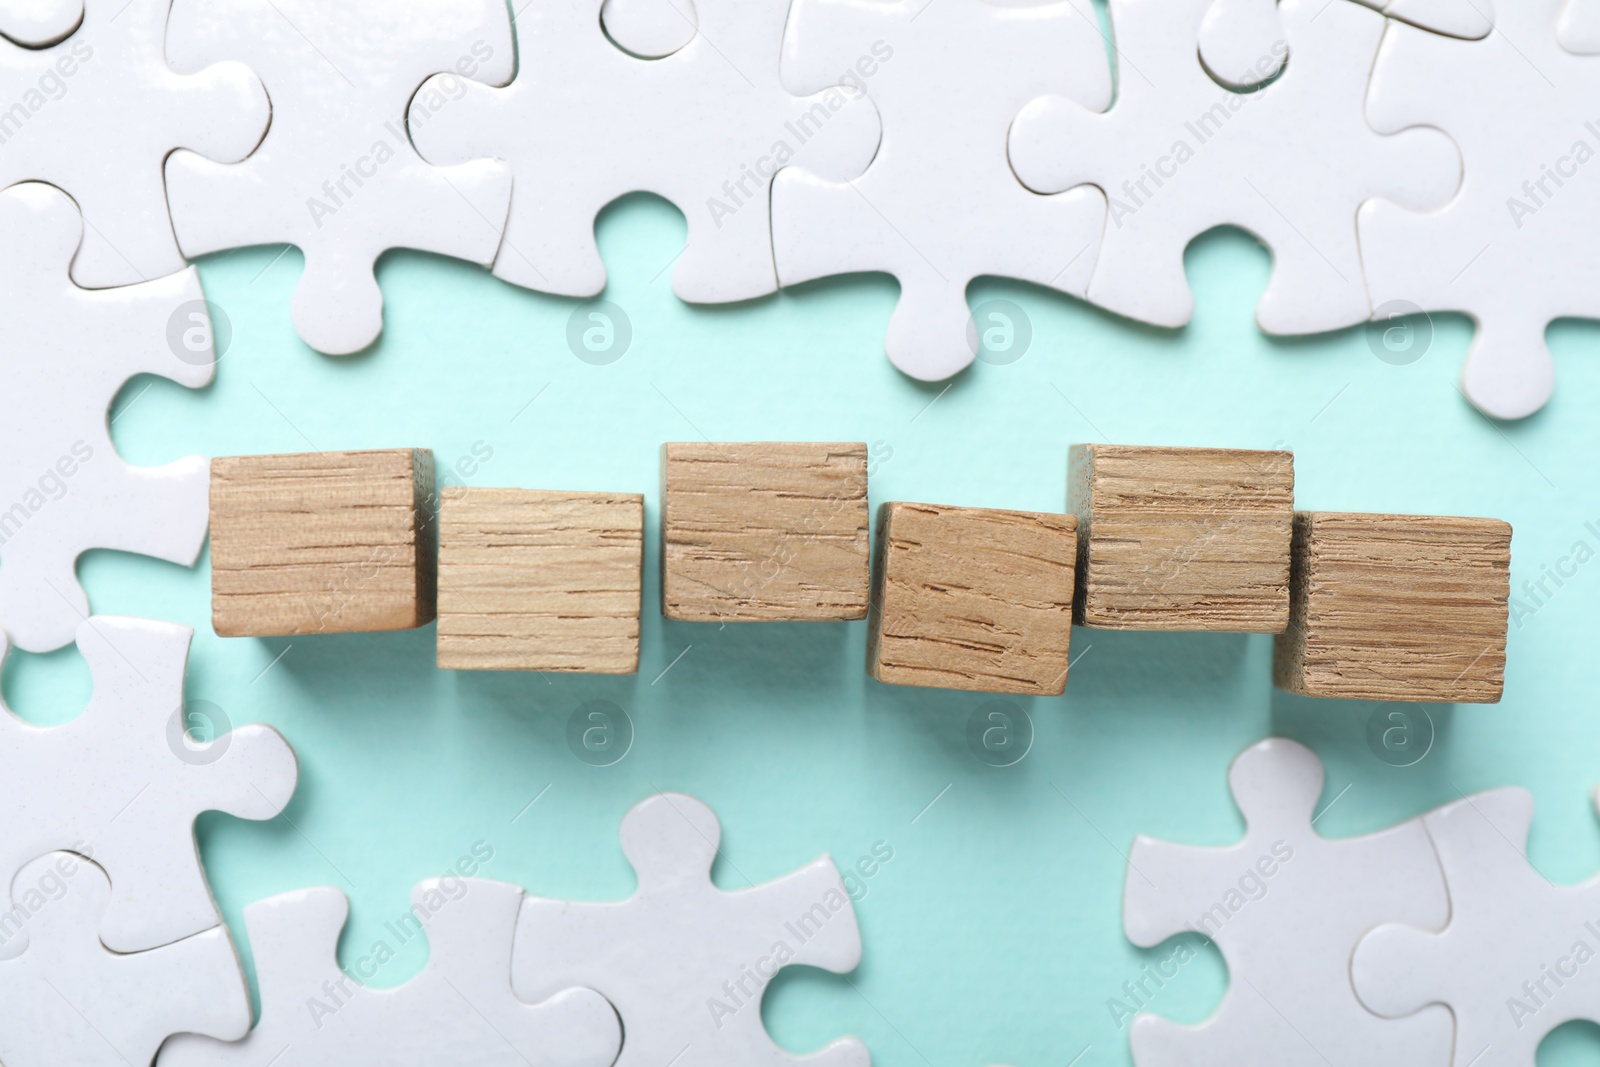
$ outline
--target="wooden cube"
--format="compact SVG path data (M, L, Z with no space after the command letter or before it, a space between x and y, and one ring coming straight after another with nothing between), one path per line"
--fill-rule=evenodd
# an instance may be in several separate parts
M452 669L632 674L638 670L644 508L642 495L491 488L447 487L441 495L437 666Z
M210 520L214 630L221 636L256 636L396 630L421 626L435 614L435 542L431 503L434 477L432 453L425 449L388 450L214 458L211 465Z
M1076 520L1074 516L889 502L879 509L868 645L868 673L880 682L1002 693L1055 696L1063 691L1067 674L1076 551Z
M668 443L662 453L662 612L669 619L688 621L852 620L866 617L869 583L869 511L867 495L867 446L861 443Z
M1278 633L1287 626L1289 610L1289 556L1293 510L1293 456L1287 451L1088 445L1073 445L1069 457L1069 508L1079 519L1079 573L1073 620L1081 625L1108 629Z
M1294 519L1291 625L1276 641L1274 675L1277 686L1308 696L1407 701L1497 702L1502 694L1508 619L1511 526L1493 519L1301 512Z

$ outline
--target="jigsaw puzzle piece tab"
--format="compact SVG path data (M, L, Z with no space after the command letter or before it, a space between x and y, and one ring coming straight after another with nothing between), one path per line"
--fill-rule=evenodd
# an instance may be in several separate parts
M767 1067L867 1067L871 1057L855 1038L840 1038L811 1056L796 1057L776 1046L761 1024L760 1003L767 983L783 966L802 963L844 973L858 965L862 948L853 910L836 867L826 856L783 878L743 890L723 891L710 882L710 869L721 837L716 815L697 799L680 794L655 794L634 807L622 821L623 850L638 875L638 891L621 902L576 902L527 897L521 909L512 960L513 988L525 999L542 997L568 983L595 988L616 1007L628 1036L617 1067L650 1067L682 1055L691 1067L733 1064Z
M1380 132L1404 124L1429 124L1451 136L1463 152L1465 179L1455 198L1438 210L1414 216L1380 200L1366 205L1359 216L1359 235L1369 291L1375 306L1401 301L1426 311L1461 311L1475 320L1479 330L1462 371L1461 388L1470 403L1493 418L1521 418L1540 408L1552 395L1555 368L1543 333L1550 322L1561 317L1600 317L1595 295L1597 267L1589 235L1600 222L1594 200L1568 188L1596 153L1597 128L1585 102L1600 92L1600 61L1562 49L1551 30L1566 0L1533 0L1496 11L1497 31L1482 41L1458 41L1403 25L1391 26L1378 53L1368 96L1368 115Z
M1245 836L1234 845L1212 848L1178 845L1139 836L1130 852L1124 899L1124 926L1132 942L1147 948L1177 934L1190 933L1215 943L1227 964L1231 985L1215 1015L1196 1026L1182 1026L1145 1014L1136 1015L1129 1030L1135 1060L1143 1067L1169 1067L1197 1063L1275 1063L1311 1067L1328 1062L1404 1066L1447 1063L1451 1046L1451 1014L1437 1007L1397 1023L1371 1015L1356 998L1349 979L1351 954L1362 935L1384 920L1441 926L1448 913L1445 880L1420 820L1357 838L1324 839L1313 829L1325 775L1318 758L1302 745L1273 737L1244 751L1229 770L1229 784L1246 824ZM1143 1004L1124 1003L1129 1015Z
M105 840L95 854L117 873L114 899L106 914L101 936L109 946L138 946L167 943L195 925L216 918L217 911L202 869L196 860L193 821L199 810L219 810L243 819L268 820L285 808L298 778L294 754L282 737L270 727L252 724L239 727L219 740L205 743L184 739L176 742L197 765L206 760L206 775L190 782L188 795L152 800L153 813L140 813L139 837L119 836Z
M1110 97L1109 71L1093 11L1070 0L1013 4L978 3L944 6L847 0L797 0L783 48L783 82L801 93L847 74L863 82L883 121L883 142L862 177L844 184L797 172L782 172L772 186L774 246L780 284L788 286L830 275L874 271L891 274L901 283L901 300L890 322L885 351L899 370L926 381L948 377L972 363L976 352L965 292L974 277L992 275L1020 279L1081 296L1091 276L1104 220L1104 199L1098 190L1080 189L1059 197L1037 197L1021 186L1005 157L1006 129L1030 99L1053 91L1091 108L1104 107ZM1000 72L978 80L951 78L951 71L967 69Z
M1446 1005L1456 1020L1454 1067L1465 1067L1493 1048L1495 1061L1515 1067L1533 1067L1541 1043L1551 1031L1570 1020L1600 1020L1600 981L1587 965L1600 951L1600 929L1595 918L1600 901L1600 877L1575 885L1553 885L1526 861L1526 845L1533 812L1533 797L1521 788L1505 788L1469 796L1433 811L1425 819L1450 886L1451 910L1448 924L1437 932L1411 925L1381 925L1364 937L1353 958L1352 981L1364 1004L1381 1015L1398 1015L1425 1005Z
M782 82L772 58L781 51L788 11L788 0L700 0L696 7L699 32L685 46L662 59L643 61L617 48L599 29L600 0L556 0L527 10L515 24L521 62L517 79L503 91L471 86L438 117L411 110L411 133L424 157L441 165L491 157L509 161L516 175L510 217L494 273L513 284L565 296L591 297L604 289L606 274L594 237L595 217L603 206L630 192L654 192L678 206L688 220L689 242L674 271L674 292L694 302L727 302L758 297L775 291L769 195L774 175L805 164L852 177L852 166L865 166L878 142L872 103L837 88L817 98L797 97ZM436 78L424 86L423 96L439 87Z
M261 75L273 97L271 126L257 151L240 162L220 166L190 153L176 153L166 166L166 180L178 244L191 256L247 245L289 243L301 248L306 266L293 295L291 313L297 331L310 347L340 356L369 348L382 331L382 296L374 274L375 261L390 248L411 248L489 266L496 254L511 193L511 176L505 165L485 159L452 169L430 166L419 157L405 128L408 107L430 117L457 104L466 86L510 80L514 65L508 11L491 0L452 5L431 0L349 0L333 5L291 0L179 0L173 14L172 54L187 66L221 58L242 59ZM424 79L443 71L427 96L417 92Z
M1600 3L1595 0L1568 0L1558 22L1557 32L1558 40L1565 49L1576 54L1591 55L1600 54Z
M694 38L698 28L697 12L692 0L604 0L601 10L601 21L607 35L614 44L636 57L648 59L661 59L680 50Z
M258 78L241 64L224 64L183 75L168 67L164 52L167 0L85 0L81 24L67 39L43 49L0 48L0 86L20 102L7 115L6 153L0 160L0 185L32 180L51 182L71 196L91 224L71 268L71 278L88 288L126 285L178 272L185 265L172 234L162 180L162 162L174 148L187 146L225 159L243 156L256 146L271 111Z
M1461 993L1477 984L1462 968L1480 973L1495 960L1470 958L1473 930L1463 930L1465 924L1477 925L1511 907L1527 907L1529 888L1544 881L1525 863L1525 848L1534 813L1534 798L1524 788L1507 787L1473 795L1439 808L1424 818L1450 885L1451 923L1443 929L1389 923L1375 928L1360 942L1352 962L1352 981L1357 994L1370 1011L1390 1019L1406 1016L1433 1002L1456 1007L1461 1027L1476 1022L1460 1013L1483 1006L1466 1000Z
M338 965L336 950L348 913L348 900L337 888L299 890L250 905L244 913L260 980L262 1011L258 1025L242 1040L227 1044L189 1035L176 1036L161 1052L160 1067L266 1066L277 1062L291 1046L301 1067L342 1067L354 1063L380 1063L393 1067L428 1067L444 1062L500 1067L611 1067L622 1040L616 1012L592 990L567 989L536 1005L519 1000L511 992L509 959L522 891L517 886L480 879L424 879L413 889L411 910L419 928L428 931L429 959L420 975L393 989L364 986ZM357 974L373 973L384 957L369 956L353 965Z
M1392 136L1376 135L1362 114L1369 66L1385 31L1383 17L1352 4L1319 5L1312 0L1288 0L1277 10L1297 58L1282 78L1250 95L1221 92L1195 60L1191 44L1209 0L1192 0L1178 7L1149 0L1113 0L1111 11L1126 77L1112 110L1097 114L1056 96L1035 100L1021 110L1010 131L1009 155L1018 178L1034 191L1053 194L1091 181L1105 190L1108 203L1106 227L1087 298L1124 316L1168 327L1184 326L1193 315L1193 298L1182 267L1185 249L1194 238L1216 226L1235 225L1259 238L1273 252L1273 274L1256 311L1257 323L1270 334L1309 334L1365 322L1372 312L1353 220L1362 203L1378 195L1428 207L1446 201L1459 184L1460 166L1454 143L1436 130L1407 129ZM1164 72L1156 82L1136 75L1143 69Z
M74 853L52 852L31 861L18 872L10 890L12 907L5 918L27 939L25 951L0 963L0 994L7 1006L7 1023L0 1031L0 1056L9 1067L55 1067L63 1062L86 1067L116 1067L152 1063L162 1042L177 1032L197 1033L231 1041L249 1028L250 1010L243 974L225 927L218 926L157 949L126 955L109 951L95 934L113 893L104 871L95 863Z
M267 819L281 811L293 790L298 772L293 752L273 728L248 724L206 743L187 736L182 682L192 630L187 627L138 619L96 616L82 622L76 636L96 689L87 709L69 724L40 728L1 712L0 799L22 817L0 847L0 876L7 876L48 850L66 848L90 854L112 879L113 891L100 926L100 938L112 952L134 953L175 942L221 923L197 854L192 823L202 810L223 810L242 818Z
M0 518L0 624L17 648L42 653L70 644L89 607L74 570L79 555L94 547L126 548L183 565L193 564L205 539L207 487L205 460L195 456L156 468L136 468L119 459L111 439L107 411L118 390L133 376L148 372L192 388L208 383L215 372L209 320L197 274L192 268L151 282L108 290L82 290L67 274L85 227L76 206L60 189L29 181L0 191L0 243L12 251L0 264L0 297L9 327L1 341L5 392L21 415L8 423L0 451L6 461L0 479L0 498L13 502Z
M1244 897L1236 882L1253 857L1248 855L1255 840L1270 840L1268 867L1275 867L1293 858L1293 842L1305 840L1325 781L1322 763L1309 749L1290 741L1273 737L1245 750L1229 767L1228 781L1236 805L1246 821L1246 839L1234 846L1222 848L1176 844L1138 835L1129 854L1129 869L1125 880L1124 921L1126 934L1134 944L1148 948L1187 930L1215 939ZM1194 909L1194 888L1204 886L1199 895L1213 906ZM1252 882L1267 877L1258 871Z
M1279 75L1289 57L1283 22L1279 19L1278 0L1211 0L1198 34L1200 59L1210 76L1221 85L1240 91L1255 88ZM1355 0L1390 17L1448 36L1467 39L1481 39L1492 31L1492 8L1487 0Z
M1280 73L1288 55L1282 24L1278 17L1277 0L1211 0L1199 28L1198 43L1200 60L1211 77L1222 85L1237 89L1248 88L1270 80Z
M1494 30L1495 0L1390 0L1386 3L1361 0L1391 18L1443 36L1467 40L1478 40L1487 36Z
M82 21L84 13L83 0L5 0L0 6L0 34L19 45L29 48L43 48L60 42L76 30Z

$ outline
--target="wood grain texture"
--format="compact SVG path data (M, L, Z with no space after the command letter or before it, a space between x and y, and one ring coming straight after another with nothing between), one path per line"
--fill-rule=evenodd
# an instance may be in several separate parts
M1310 696L1413 701L1498 702L1503 689L1508 613L1511 526L1494 519L1301 512L1294 519L1291 620L1288 629L1275 642L1274 680L1283 689Z
M395 630L418 627L434 618L436 558L432 512L433 459L426 448L216 458L211 463L210 522L214 630L221 636L254 636Z
M880 507L869 626L868 673L880 682L1002 693L1053 695L1063 692L1067 673L1076 550L1075 516L888 502Z
M638 672L644 508L642 495L487 488L447 487L441 495L437 666L449 669L629 674Z
M668 443L662 449L662 612L667 618L684 621L823 621L865 618L870 580L867 448L864 443L759 442L755 443Z
M1287 626L1289 610L1289 554L1293 512L1294 462L1290 452L1102 445L1073 445L1069 455L1069 508L1079 519L1079 575L1073 618L1077 624L1105 629L1277 633Z

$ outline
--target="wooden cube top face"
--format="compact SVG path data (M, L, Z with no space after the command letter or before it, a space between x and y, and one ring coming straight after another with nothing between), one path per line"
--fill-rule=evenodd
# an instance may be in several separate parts
M447 669L510 670L628 674L638 670L644 508L642 495L453 487L443 490L440 511L438 666Z
M1274 680L1282 687L1305 695L1356 699L1490 703L1498 701L1503 689L1508 613L1511 526L1493 519L1310 512L1295 515L1294 605L1289 630L1277 640Z
M855 620L866 616L870 574L866 444L778 442L774 443L669 443L662 448L662 611L667 618L686 621Z
M1072 447L1069 462L1069 508L1078 515L1081 571L1074 617L1078 624L1109 629L1277 633L1288 624L1288 581L1294 481L1292 453L1282 451L1079 445Z
M216 458L211 463L210 520L214 629L222 636L254 636L405 629L422 625L434 617L433 462L429 450L399 449Z
M1067 674L1076 547L1074 516L890 502L881 507L868 650L868 672L881 682L1003 693L1055 695L1063 691Z

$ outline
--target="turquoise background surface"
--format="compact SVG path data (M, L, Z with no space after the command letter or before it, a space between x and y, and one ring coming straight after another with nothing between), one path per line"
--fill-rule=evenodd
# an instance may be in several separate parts
M453 673L434 668L434 628L377 635L222 640L210 632L208 558L192 570L114 553L90 553L79 566L96 611L179 620L196 628L187 697L216 704L233 723L272 722L298 750L302 783L285 816L261 825L212 814L200 820L201 848L218 898L248 960L240 913L247 902L305 885L339 885L354 904L340 959L353 964L406 908L410 887L486 841L495 852L484 873L553 897L622 898L634 883L615 837L622 813L654 789L686 790L709 802L724 821L723 886L777 877L825 851L847 866L882 842L894 849L857 904L866 957L850 977L791 969L770 989L763 1014L786 1048L809 1051L846 1032L862 1036L880 1067L1056 1067L1129 1063L1126 1038L1106 1004L1149 958L1121 935L1122 857L1134 834L1223 845L1242 830L1224 781L1231 758L1272 732L1305 741L1327 762L1325 834L1373 831L1475 789L1520 783L1539 798L1531 857L1553 881L1576 882L1600 867L1600 835L1588 792L1600 778L1600 736L1593 705L1600 562L1589 562L1538 606L1521 590L1583 541L1600 549L1593 413L1600 405L1595 325L1563 322L1550 331L1561 380L1548 410L1519 424L1495 424L1478 415L1453 387L1472 327L1461 317L1435 317L1431 348L1410 366L1380 362L1362 329L1291 342L1262 336L1251 313L1270 271L1270 255L1239 232L1210 233L1188 251L1196 320L1181 332L1142 328L1056 294L998 280L976 283L971 303L1002 297L1022 306L1034 329L1030 350L1010 365L980 363L946 385L920 384L894 371L881 348L897 285L880 276L838 279L732 308L690 308L672 297L667 268L683 246L683 218L660 200L634 196L607 210L598 228L615 302L632 321L633 342L620 361L601 367L576 359L565 338L577 302L518 291L465 264L400 252L382 261L387 330L373 351L344 360L318 356L295 338L287 313L299 252L250 249L201 262L207 295L231 320L232 338L213 387L193 392L150 377L131 382L114 407L116 441L127 459L154 464L179 456L427 445L442 469L488 448L468 485L642 491L648 499L642 666L636 678ZM1070 683L1060 699L1011 699L1037 735L1025 759L1007 768L981 763L965 739L983 695L882 686L864 675L865 624L677 624L659 617L658 446L699 439L867 440L893 452L871 479L871 498L1061 511L1068 445L1079 441L1293 448L1301 508L1502 516L1514 524L1513 593L1533 612L1512 625L1505 700L1496 707L1430 707L1436 737L1425 759L1403 769L1380 761L1366 740L1376 703L1300 700L1270 687L1271 637L1074 631ZM35 722L70 719L88 699L87 670L73 649L46 656L13 654L3 672L6 700ZM578 760L565 739L573 710L598 698L625 708L636 734L625 758L604 768ZM1208 949L1161 991L1151 1008L1184 1022L1205 1018L1228 984L1221 958ZM1545 1043L1541 1064L1597 1062L1596 1031L1569 1027ZM407 944L374 984L403 983L427 958L421 940Z

